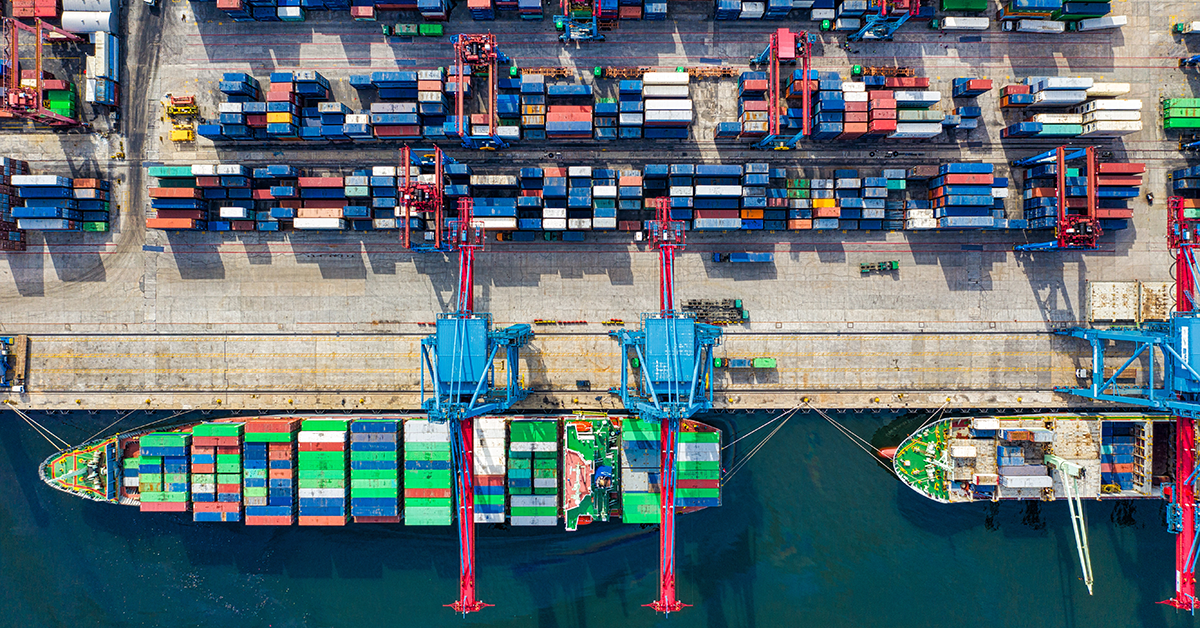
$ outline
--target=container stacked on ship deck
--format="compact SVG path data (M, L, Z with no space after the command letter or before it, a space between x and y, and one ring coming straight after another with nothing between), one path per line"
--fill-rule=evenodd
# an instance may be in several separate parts
M301 424L301 419L275 419L271 420L252 420L245 423L243 440L245 521L247 525L290 525L295 521L297 486L295 463L296 459L296 436Z
M404 525L450 525L452 521L453 507L451 458L449 424L445 422L432 422L425 419L408 419L404 424L405 469L403 482L404 490Z
M1135 489L1135 471L1140 471L1137 458L1142 458L1137 443L1141 429L1134 424L1125 422L1104 421L1101 425L1101 448L1100 453L1101 485L1118 485L1122 491Z
M204 423L192 427L191 454L191 471L193 520L199 522L227 522L240 521L242 514L242 448L243 424L230 422Z
M675 501L676 507L685 508L715 507L720 506L720 466L721 460L719 432L692 431L685 428L679 433Z
M474 419L473 474L474 522L479 523L505 523L506 474L507 462L506 447L507 427L504 419L491 417Z
M399 424L397 419L357 419L350 426L350 481L351 513L356 523L396 523L400 522L399 501Z
M1119 230L1127 227L1133 211L1128 205L1128 200L1139 196L1145 165L1138 163L1102 163L1097 164L1097 199L1096 217L1102 230ZM1025 169L1022 197L1025 217L1031 230L1056 228L1058 215L1057 182L1057 164L1049 163ZM1078 214L1087 209L1087 173L1085 164L1073 161L1068 163L1080 163L1081 167L1068 166L1065 175L1066 214Z
M299 525L344 525L348 519L347 501L348 439L347 421L340 419L304 419L297 437L297 449L299 500Z
M188 459L188 450L191 434L176 432L157 432L142 435L139 439L139 478L140 510L144 512L187 512L190 498Z
M660 474L661 470L661 430L659 424L645 421L637 417L630 417L623 421L621 428L621 463L620 478L622 509L622 519L623 523L654 524L661 522Z
M509 511L511 524L515 526L555 526L558 518L559 491L558 468L559 424L558 420L539 420L515 419L509 423L510 437L508 460L508 485L510 497Z

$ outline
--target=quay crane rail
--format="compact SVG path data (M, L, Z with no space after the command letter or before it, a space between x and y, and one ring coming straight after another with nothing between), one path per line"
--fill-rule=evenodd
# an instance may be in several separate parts
M44 106L43 93L43 41L50 40L81 42L85 41L77 35L46 23L38 18L32 26L13 18L5 17L4 22L9 55L3 99L0 103L0 111L13 116L56 127L79 126L81 121L57 114ZM21 86L19 43L20 30L34 34L36 38L35 51L35 85L31 87Z
M1055 228L1055 241L1023 244L1013 247L1017 251L1058 250L1071 249L1095 249L1102 232L1097 216L1098 201L1097 197L1098 171L1095 147L1090 146L1067 153L1066 147L1061 147L1024 159L1013 161L1011 165L1017 167L1027 167L1052 163L1056 164L1057 221ZM1081 158L1085 158L1087 174L1086 206L1081 213L1068 213L1066 194L1066 163Z
M484 248L484 230L472 220L473 199L466 197L458 200L458 217L448 225L448 245L459 254L459 280L457 290L456 311L439 315L434 334L421 341L421 389L422 407L431 422L449 422L457 511L457 523L460 545L460 596L456 602L447 606L464 615L492 605L477 599L476 590L473 468L474 418L487 413L504 412L530 392L519 383L520 350L534 336L530 324L519 324L492 331L490 316L473 310L473 274L475 254ZM506 352L505 384L497 385L494 365L501 348ZM432 395L426 396L426 380L432 384Z
M810 108L811 94L810 79L812 47L816 40L815 36L804 31L794 33L784 27L771 34L768 46L757 56L751 60L751 65L766 66L768 74L768 131L766 137L755 145L758 149L788 150L794 148L801 138L808 136L811 132L811 119ZM803 113L802 127L800 132L789 138L782 137L780 133L780 105L781 101L780 86L780 64L795 64L799 56L804 79L802 83L803 97L800 105Z
M511 62L508 56L498 50L496 36L491 33L464 34L455 35L452 40L455 52L456 81L455 98L456 129L464 148L490 150L507 148L509 144L497 135L496 127L498 121L497 108L497 94L498 64ZM488 126L487 135L475 135L465 113L466 84L475 70L480 68L486 72L488 93L486 102Z
M660 479L661 491L660 522L660 598L647 606L667 614L688 606L676 598L675 536L674 529L677 448L681 422L699 412L711 409L713 399L712 352L722 335L720 327L699 323L676 308L674 266L676 254L685 247L685 234L682 221L671 220L669 199L657 198L657 220L651 224L650 241L660 254L660 311L656 314L643 314L640 331L616 330L609 333L621 343L621 386L609 392L619 396L627 409L638 412L644 419L659 422L661 430ZM630 357L637 357L629 362L638 372L637 384L630 385L628 367L623 362Z
M1145 323L1135 328L1106 329L1074 328L1057 333L1087 340L1092 346L1091 384L1089 388L1056 388L1058 392L1109 402L1129 404L1170 413L1175 416L1175 483L1163 489L1169 497L1166 519L1168 531L1176 535L1175 570L1175 595L1161 603L1194 613L1197 608L1195 568L1198 551L1196 497L1197 493L1196 440L1195 421L1200 412L1200 353L1191 348L1192 338L1200 333L1200 318L1195 290L1197 270L1195 249L1200 246L1195 231L1183 218L1182 203L1173 198L1169 203L1168 246L1176 251L1176 310L1166 323ZM1146 387L1116 385L1118 378L1143 355L1149 366ZM1135 346L1133 354L1105 380L1105 352L1117 343Z

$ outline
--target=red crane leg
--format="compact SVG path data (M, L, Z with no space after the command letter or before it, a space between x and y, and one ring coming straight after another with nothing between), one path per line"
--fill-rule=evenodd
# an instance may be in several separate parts
M475 532L474 527L473 483L473 419L465 419L460 422L461 444L462 449L459 460L463 467L457 475L456 488L458 492L459 509L457 522L460 539L460 593L459 600L449 606L457 612L464 614L476 612L493 605L481 602L476 597L474 553Z
M1176 592L1174 598L1161 602L1183 610L1192 611L1196 610L1195 587L1195 564L1189 571L1187 567L1196 533L1195 520L1195 492L1193 486L1187 482L1194 470L1195 458L1195 427L1193 418L1177 417L1176 432L1176 500L1182 510L1182 529L1176 537Z
M676 472L676 454L678 438L678 421L665 418L661 422L661 432L660 477L662 501L660 508L660 598L648 606L659 612L665 613L676 612L689 605L679 601L676 596L675 536L674 529Z

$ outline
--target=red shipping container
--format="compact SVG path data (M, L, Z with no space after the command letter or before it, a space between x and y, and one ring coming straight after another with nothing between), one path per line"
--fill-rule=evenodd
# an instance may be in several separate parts
M341 177L298 177L298 186L304 188L321 188L344 187L344 179Z
M302 207L302 201L295 199L285 199L283 200L279 200L277 204L279 207L286 208L298 209Z
M888 121L895 122L897 117L897 109L877 109L869 112L870 113L869 117L870 121Z
M234 231L254 231L255 227L254 221L235 220L231 222L231 229Z
M43 90L65 90L69 89L67 81L55 79L41 81ZM75 187L79 187L77 178Z
M290 93L294 92L294 85L290 82L269 83L269 92L283 92Z
M896 109L897 105L896 100L879 98L870 100L868 109L872 111L878 109Z
M299 516L298 521L300 526L344 526L346 523L346 518L342 516Z
M443 90L443 83L439 80L419 80L417 87L418 91L432 91L439 92Z
M216 439L209 437L194 437L190 450L193 455L216 455L216 450L215 443L208 444L199 441L214 440Z
M957 174L948 174L943 176L944 184L952 184L992 185L993 181L993 174Z
M216 3L217 8L221 10L241 10L243 6L242 0L217 0Z
M156 212L156 219L179 220L207 220L207 212L204 210L188 210L166 209L161 209Z
M618 14L619 19L629 19L640 20L642 17L642 7L638 6L620 6Z
M265 127L267 124L267 118L266 114L246 114L245 117L246 125L252 127Z
M748 92L752 91L757 92L767 91L768 87L768 81L763 79L752 79L748 80L742 81L740 87L739 86L740 91L744 91Z
M844 104L846 113L852 112L856 113L868 111L869 103L867 102L845 102Z
M148 194L150 198L173 198L196 199L202 198L200 190L193 188L161 188L153 187L148 189Z
M264 525L287 526L292 525L293 522L291 516L246 516L244 519L245 525Z
M1066 197L1066 204L1067 208L1080 208L1078 209L1086 208L1088 204L1086 197Z
M590 122L592 118L591 113L558 113L556 114L547 114L546 118L546 122Z
M1139 186L1143 183L1140 176L1097 176L1097 182L1099 186Z
M1131 463L1114 463L1114 473L1133 473L1135 464Z
M14 8L25 8L32 9L34 6L34 0L13 0L13 4ZM22 78L23 78L26 71L22 71Z
M928 87L930 83L929 77L887 77L885 80L885 87L890 88L895 88L904 90L913 89L924 89Z
M867 112L845 112L843 118L844 123L864 123L868 122L868 116Z
M806 230L812 228L812 223L811 219L790 219L788 222L788 229L795 230Z
M241 488L241 484L220 484L220 482L217 486L217 493L240 493Z
M547 178L554 177L567 177L567 169L559 167L548 167L543 169L543 176Z
M944 187L937 187L932 189L928 190L928 199L931 200L938 198L944 195Z
M370 18L374 16L374 6L351 6L350 13L353 18Z
M812 210L815 218L836 218L840 217L840 208L834 207L823 207L819 208L815 208Z
M470 114L470 123L473 125L485 125L489 124L490 120L490 116L487 114Z
M345 450L345 444L340 442L300 442L296 445L299 452L337 452Z
M1099 163L1097 175L1117 175L1140 174L1145 172L1145 164L1137 163Z
M741 104L742 111L751 111L755 112L764 111L769 111L769 104L765 101L743 101Z
M641 223L637 221L619 221L618 226L618 231L639 231L641 228Z
M843 128L843 133L838 136L838 139L845 140L855 139L864 135L867 131L868 126L866 122L844 123Z
M548 106L547 113L574 114L579 114L584 113L590 115L592 112L592 106L588 105L553 105L555 106Z
M374 516L368 517L356 516L353 518L356 523L362 523L366 524L371 523L398 523L401 521L401 517L397 516Z
M1057 193L1055 188L1047 187L1040 188L1033 188L1025 190L1025 193L1028 198L1048 198L1057 197Z
M1004 87L1001 93L1002 96L1016 95L1021 94L1030 94L1030 86L1022 84L1017 85L1009 85Z
M274 200L274 197L271 192L269 188L267 189L256 189L252 191L252 198L255 200Z
M293 474L292 469L268 469L268 479L291 479Z
M199 473L203 474L208 473L215 473L215 464L209 464L195 463L191 465L191 469L192 473Z
M506 486L505 477L502 475L478 475L474 477L474 485L485 486Z
M196 186L201 188L216 187L220 187L220 178L216 176L196 176Z
M188 509L188 502L141 502L139 510L142 512L186 512Z
M542 190L534 189L525 189L521 191L521 196L526 197L542 197Z
M294 96L292 93L275 91L269 91L266 95L266 102L294 102Z
M30 18L35 17L35 8L31 6L27 7L13 7L13 16L20 18Z
M739 210L733 209L695 209L693 217L703 219L725 219L740 218Z
M388 125L384 126L373 126L375 137L416 137L421 135L420 127L408 125Z
M258 420L250 421L245 424L244 431L254 433L284 433L293 431L292 428L298 424L299 419L285 419L283 420Z
M191 505L194 512L239 512L241 505L239 502L196 502Z
M676 479L676 487L682 489L715 489L720 488L720 479L704 480L692 480Z
M993 83L991 79L973 79L967 82L967 89L970 91L989 91L993 88Z
M869 100L886 99L890 100L894 98L894 90L868 90L867 92Z
M451 498L451 489L414 489L410 488L403 491L406 498ZM502 478L504 476L497 476Z
M1105 219L1126 219L1133 218L1133 209L1108 209L1098 208L1095 212L1096 218Z

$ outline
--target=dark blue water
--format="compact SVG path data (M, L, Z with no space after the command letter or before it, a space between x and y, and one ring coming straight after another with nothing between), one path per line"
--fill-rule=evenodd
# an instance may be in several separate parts
M498 605L463 620L441 606L457 598L457 537L452 529L412 529L401 525L271 529L191 522L188 518L83 501L41 484L35 468L52 449L12 414L0 434L0 626L273 626L277 627L452 626L818 626L1067 626L1092 627L1193 625L1192 617L1156 603L1173 591L1173 537L1164 531L1161 502L1143 501L1126 508L1109 503L1087 503L1097 594L1089 598L1081 581L1065 503L940 506L913 493L823 420L811 416L794 419L726 486L723 507L678 518L679 596L694 606L665 619L640 605L656 599L658 541L656 532L619 524L594 525L577 532L479 529L477 558L480 599ZM80 441L110 423L113 415L39 416L70 442ZM855 432L869 437L891 417L854 413L836 416ZM764 414L723 415L743 432L765 420ZM139 414L122 425L128 427L147 421Z

